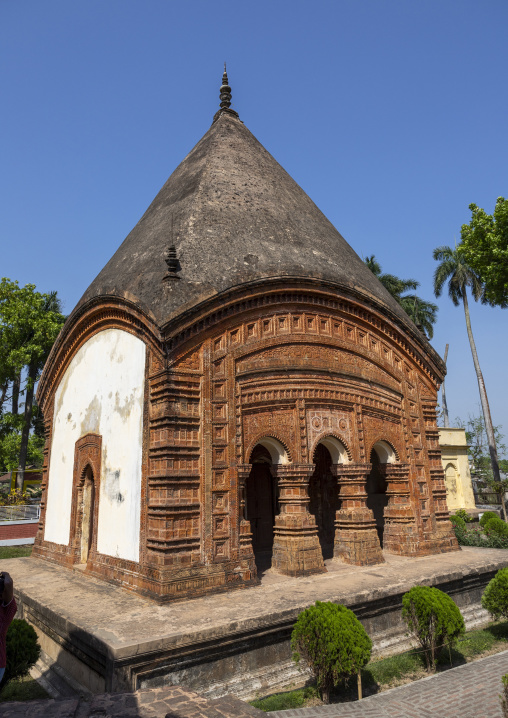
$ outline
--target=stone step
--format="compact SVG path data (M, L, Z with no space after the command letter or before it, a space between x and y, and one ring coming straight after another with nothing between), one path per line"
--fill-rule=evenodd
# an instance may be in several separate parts
M80 697L87 698L91 696L91 693L66 672L62 669L63 668L42 650L41 655L35 666L31 669L30 674L46 691L52 698L57 699L76 698Z

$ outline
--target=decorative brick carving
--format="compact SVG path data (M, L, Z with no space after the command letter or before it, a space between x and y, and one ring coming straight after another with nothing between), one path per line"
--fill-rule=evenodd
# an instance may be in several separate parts
M280 493L279 499L281 508L280 514L275 517L274 537L272 567L284 574L292 576L298 576L326 572L319 542L317 527L314 517L308 512L309 502L309 481L314 471L314 464L286 464L273 467L279 481Z
M384 512L385 524L383 543L383 548L389 552L401 555L419 555L421 551L414 509L411 503L411 498L409 482L409 465L396 463L380 464L378 469L384 476L387 482L388 504Z
M345 445L350 463L334 466L341 505L335 519L335 557L360 565L376 564L383 559L372 511L367 507L365 487L372 445L383 440L395 447L399 462L381 467L388 483L388 502L384 514L384 549L414 555L458 549L448 517L436 429L435 400L442 369L425 343L406 332L399 322L353 290L346 295L318 283L272 279L230 292L227 297L213 297L160 329L128 300L105 300L81 309L54 348L39 391L46 418L47 436L43 484L46 488L50 455L54 392L68 363L84 341L98 331L115 326L137 334L148 346L145 400L141 545L139 563L98 555L92 541L86 570L163 601L257 583L251 526L245 515L245 489L252 451L263 436L278 440L285 448L289 463L272 465L278 481L280 512L274 516L273 568L293 576L325 571L315 519L309 512L308 486L317 444L330 435ZM41 524L34 550L35 555L69 565L81 559L79 485L74 487L73 533L68 547L44 542L45 490L42 503ZM98 452L88 439L90 450L80 449L75 468L78 476L86 451ZM100 463L93 476L100 481Z
M359 565L373 565L384 562L375 522L372 510L367 507L366 480L372 468L371 464L336 464L331 467L332 472L337 476L341 506L336 515L336 530L334 552L334 557L343 560L347 563Z

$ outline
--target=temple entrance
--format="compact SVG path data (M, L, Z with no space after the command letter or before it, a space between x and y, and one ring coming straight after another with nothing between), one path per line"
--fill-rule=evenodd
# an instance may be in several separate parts
M84 483L82 489L82 510L81 533L81 547L80 560L82 564L86 564L92 544L93 536L93 525L95 494L95 488L92 468L88 466L85 473Z
M271 566L271 561L274 537L274 528L275 516L279 511L277 489L277 481L270 471L272 464L272 457L267 448L258 443L252 452L249 463L253 465L246 481L246 518L250 523L252 535L252 544L258 571L265 570Z
M318 535L324 561L333 557L336 513L339 508L337 478L331 472L332 458L330 452L323 444L319 444L316 448L314 455L315 470L309 482L309 512L314 515L318 529Z
M372 469L367 479L366 490L367 488L367 507L372 510L375 521L381 547L383 547L383 537L385 521L384 514L384 510L388 503L387 486L386 478L380 468L385 462L375 448L371 451L370 462L372 465Z

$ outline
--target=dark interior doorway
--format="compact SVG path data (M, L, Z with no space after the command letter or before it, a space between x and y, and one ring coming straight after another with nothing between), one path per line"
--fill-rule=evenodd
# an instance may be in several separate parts
M327 448L319 443L314 454L315 471L309 482L309 510L315 517L318 529L318 534L324 561L333 557L333 553L335 533L335 523L336 513L339 508L337 478L331 472L332 458Z
M270 470L272 459L268 450L259 443L254 449L251 455L250 460L252 467L246 482L246 517L250 522L253 548L259 573L270 568L273 548L275 515L279 512L277 490L277 483Z
M374 517L381 547L383 547L383 537L385 521L384 516L384 510L388 503L387 488L387 482L380 470L381 463L377 453L373 448L370 458L372 469L367 479L367 506L372 510Z

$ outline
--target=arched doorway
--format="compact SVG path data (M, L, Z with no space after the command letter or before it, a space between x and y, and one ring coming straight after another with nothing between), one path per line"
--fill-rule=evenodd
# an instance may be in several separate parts
M89 465L85 471L85 475L82 490L82 506L81 529L81 542L80 561L83 565L87 563L93 539L94 512L95 496L95 488L93 472Z
M260 443L254 447L249 462L252 466L250 473L246 481L246 517L250 524L252 536L252 544L258 572L265 570L271 566L271 561L274 537L274 529L275 515L279 512L277 482L271 471L272 464L276 463L269 448Z
M367 490L367 507L371 509L376 523L380 546L383 547L383 538L385 522L384 512L388 502L386 473L383 470L383 466L388 463L393 463L396 459L395 453L390 445L383 441L380 441L375 444L371 452L370 461L372 468L367 480L366 488Z
M337 478L331 473L332 457L329 451L322 442L316 448L313 459L315 466L315 470L309 482L309 512L314 515L318 530L318 535L324 560L333 558L336 513L339 508Z

